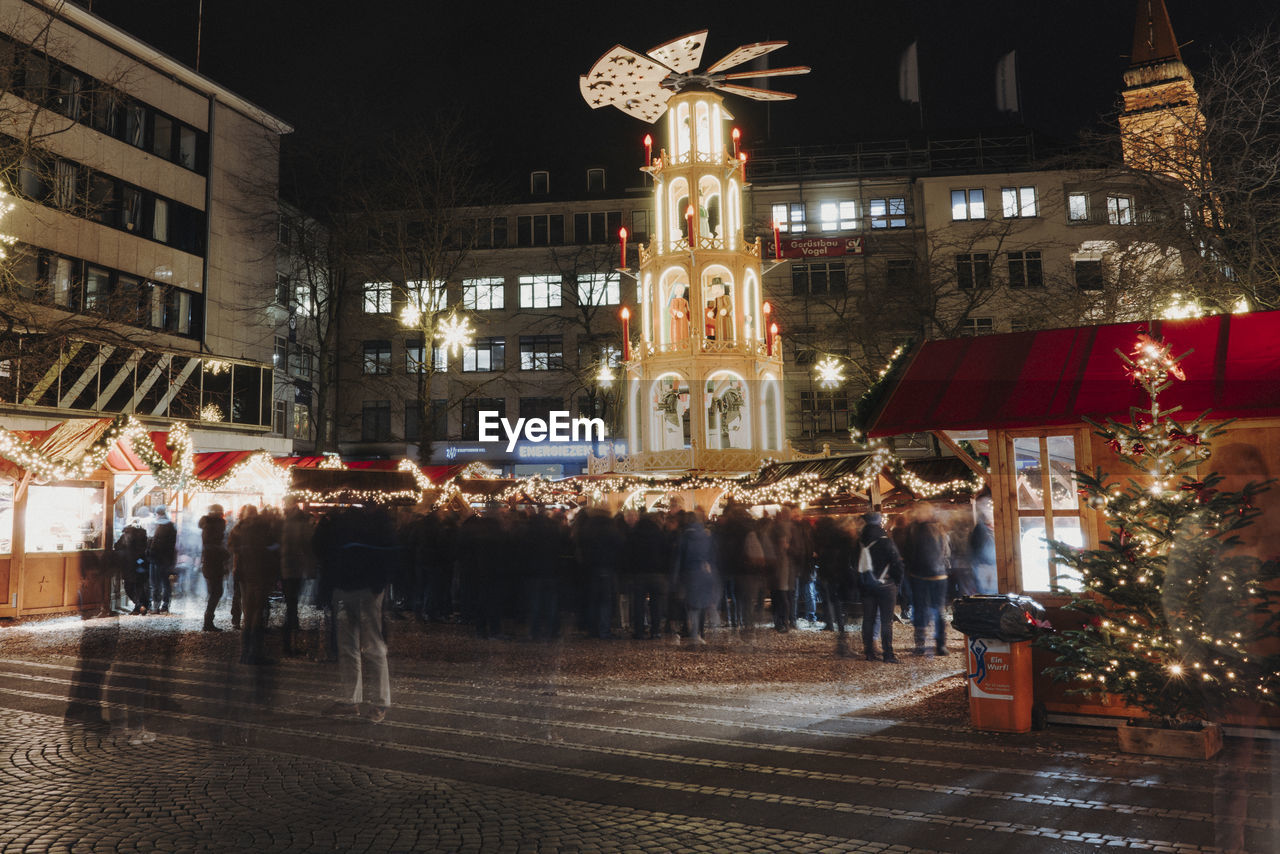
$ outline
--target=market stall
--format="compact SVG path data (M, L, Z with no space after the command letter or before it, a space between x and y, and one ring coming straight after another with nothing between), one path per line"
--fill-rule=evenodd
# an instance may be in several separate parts
M13 617L100 606L104 600L109 550L106 532L110 532L116 474L140 474L119 450L136 439L149 440L144 431L122 419L73 419L39 432L0 429L0 557L0 617Z

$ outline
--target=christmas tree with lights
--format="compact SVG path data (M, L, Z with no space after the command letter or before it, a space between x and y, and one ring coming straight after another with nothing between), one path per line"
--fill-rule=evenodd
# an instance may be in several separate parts
M1179 407L1161 409L1158 396L1185 375L1169 344L1142 333L1130 355L1119 352L1129 377L1147 393L1151 406L1132 410L1129 424L1091 422L1116 453L1139 472L1123 484L1109 479L1102 471L1076 473L1078 485L1089 506L1104 513L1110 533L1099 549L1079 549L1058 541L1050 544L1058 560L1076 574L1082 587L1068 607L1088 616L1083 627L1044 636L1039 643L1055 651L1059 660L1048 672L1078 693L1112 695L1166 726L1188 726L1192 721L1219 720L1234 697L1274 705L1280 697L1280 656L1259 646L1268 638L1273 645L1280 625L1280 568L1274 558L1265 561L1243 551L1238 533L1260 515L1254 498L1271 484L1250 482L1237 491L1220 490L1224 478L1215 473L1199 480L1195 472L1211 455L1211 440L1222 433L1226 424L1206 426L1203 414L1184 426L1173 418Z

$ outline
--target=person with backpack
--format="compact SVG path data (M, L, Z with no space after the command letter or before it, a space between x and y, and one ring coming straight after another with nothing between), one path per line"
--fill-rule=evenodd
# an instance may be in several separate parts
M895 544L883 527L883 516L878 512L870 512L863 515L864 526L859 534L856 563L863 606L862 631L865 658L869 661L877 660L874 638L877 619L879 623L883 662L897 663L892 644L893 615L899 588L903 581L905 570L902 558Z

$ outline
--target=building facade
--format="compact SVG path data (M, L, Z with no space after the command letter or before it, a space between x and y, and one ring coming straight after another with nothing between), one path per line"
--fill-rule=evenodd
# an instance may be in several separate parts
M0 414L6 427L39 429L70 417L133 414L145 421L190 421L198 450L253 448L286 451L290 445L278 428L272 358L273 337L279 319L267 314L275 278L278 141L290 126L77 6L36 0L3 0L0 4L0 73L4 78L0 123L4 178L15 206L0 225L14 240L1 293L10 331L0 342Z

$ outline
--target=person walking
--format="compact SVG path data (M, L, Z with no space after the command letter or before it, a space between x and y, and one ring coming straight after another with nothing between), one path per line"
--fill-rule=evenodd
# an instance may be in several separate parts
M859 585L863 605L862 628L863 649L866 660L874 661L881 656L886 663L895 663L897 659L893 649L892 634L895 608L905 569L902 558L893 540L884 529L882 514L873 511L863 515L864 526L859 534L854 565L859 568ZM882 653L876 654L875 635L878 622Z
M285 502L286 512L282 523L281 538L281 580L286 609L282 634L283 654L290 656L295 655L294 642L295 635L300 629L298 608L301 591L306 580L315 577L315 563L312 541L314 534L314 525L310 514L300 506L296 499L291 497Z
M390 519L384 510L351 508L342 512L336 521L336 538L340 546L340 555L333 565L333 605L336 627L340 681L340 699L325 711L334 715L359 715L367 689L374 696L364 715L371 723L380 723L385 719L391 700L385 638L382 629L382 604L394 565L395 538Z
M147 555L148 541L147 533L137 516L131 518L115 544L115 549L118 554L127 595L134 605L131 615L146 615L149 611L150 603Z
M685 512L681 514L681 525L673 574L684 589L688 629L688 640L692 645L706 646L705 632L708 622L712 619L721 595L721 586L716 544L704 524L701 507L697 513Z
M937 655L947 655L944 606L948 582L949 547L947 538L936 521L933 505L919 501L913 512L914 520L907 529L905 561L913 606L913 619L915 642L914 655L925 656L928 628L933 625L934 650Z
M169 518L167 510L163 505L155 510L156 524L149 543L151 592L156 613L169 614L177 556L177 528Z
M207 603L204 616L203 631L212 632L223 631L214 624L214 616L224 589L229 553L226 545L227 527L222 505L214 504L209 507L207 514L200 519L198 525L200 529L202 546L201 559L201 572L206 581L207 593Z

